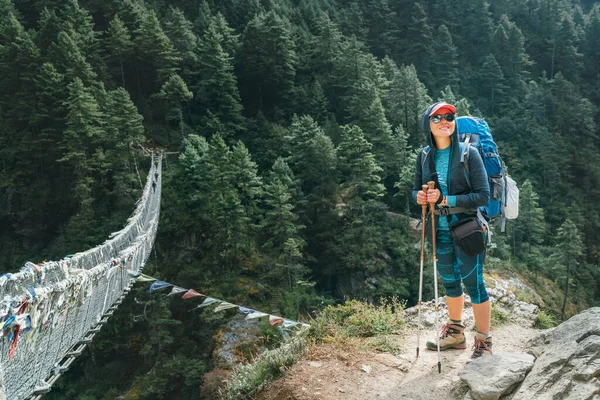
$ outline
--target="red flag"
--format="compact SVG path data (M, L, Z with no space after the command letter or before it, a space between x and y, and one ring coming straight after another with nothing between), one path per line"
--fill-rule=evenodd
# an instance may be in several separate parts
M18 341L18 338L20 329L20 325L17 325L14 332L14 339L11 347L9 353L9 360L12 360L13 356L14 356Z
M182 297L182 299L188 299L193 297L206 296L200 293L199 293L192 289L189 289Z

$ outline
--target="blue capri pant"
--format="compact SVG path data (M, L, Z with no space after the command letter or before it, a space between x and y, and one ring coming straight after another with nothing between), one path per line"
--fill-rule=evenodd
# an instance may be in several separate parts
M475 256L469 256L463 253L458 246L454 244L450 231L438 229L436 238L437 256L437 268L447 295L452 298L460 297L463 293L461 282L464 283L467 292L471 298L472 304L479 304L483 303L489 299L485 286L483 276L483 265L485 256L485 252Z

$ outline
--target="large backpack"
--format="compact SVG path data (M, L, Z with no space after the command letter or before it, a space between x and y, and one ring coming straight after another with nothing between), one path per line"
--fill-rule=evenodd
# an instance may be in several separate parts
M491 219L502 215L502 232L504 232L506 219L515 219L518 215L518 198L519 192L515 181L510 178L506 172L498 151L497 145L494 141L489 127L485 120L476 117L464 116L456 119L458 137L461 144L461 162L469 174L468 160L469 152L469 146L475 147L481 156L488 176L490 191L490 200L486 206L480 207L480 211Z

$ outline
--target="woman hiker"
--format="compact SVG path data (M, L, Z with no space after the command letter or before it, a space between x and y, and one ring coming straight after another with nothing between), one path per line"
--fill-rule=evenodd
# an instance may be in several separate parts
M471 299L475 322L477 328L471 358L492 354L492 337L490 333L491 315L491 304L484 284L483 273L484 251L474 256L466 255L453 241L449 227L454 222L476 214L478 207L487 205L490 196L488 179L482 159L477 150L469 146L469 175L460 160L461 147L456 129L456 107L441 101L430 106L424 113L421 122L430 148L420 152L417 160L413 191L413 196L419 205L436 203L435 223L437 267L445 289L449 318L448 322L442 327L439 338L441 350L466 348L465 327L462 322L464 303L463 283ZM436 181L436 188L425 192L420 188L429 181ZM427 341L426 347L431 350L437 350L437 341ZM438 216L445 211L450 215ZM430 231L427 237L431 239Z

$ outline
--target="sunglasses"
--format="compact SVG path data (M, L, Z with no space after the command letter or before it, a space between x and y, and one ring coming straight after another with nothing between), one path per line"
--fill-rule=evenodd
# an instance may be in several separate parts
M434 124L438 124L439 123L444 119L448 122L453 122L455 119L455 114L449 114L439 115L439 114L430 117L430 121L434 123Z

